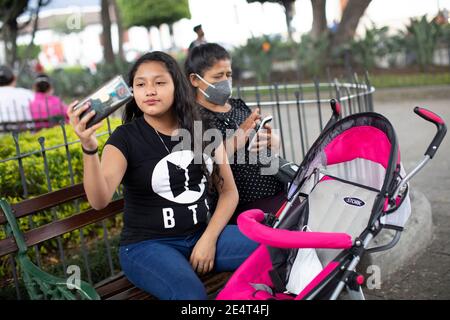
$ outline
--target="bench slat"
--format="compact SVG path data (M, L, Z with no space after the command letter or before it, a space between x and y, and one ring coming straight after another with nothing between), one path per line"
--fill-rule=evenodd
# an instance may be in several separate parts
M105 299L107 300L155 300L156 298L151 295L146 293L140 289L134 286L119 293L117 294L109 297Z
M134 286L125 276L122 271L119 274L115 276L105 280L95 285L95 289L102 298L103 299L107 299L121 292Z
M123 211L124 203L124 199L119 199L109 204L108 206L101 210L90 209L81 213L71 216L67 218L50 223L38 228L29 231L24 234L24 237L28 246L31 246L56 237L69 232L73 231L117 214Z
M84 188L82 183L71 186L38 196L34 198L25 200L19 203L14 204L10 205L17 219L40 211L74 200L85 196ZM6 224L6 218L3 212L0 208L0 224Z
M64 219L52 222L40 227L31 230L24 233L24 238L28 247L38 244L45 241L94 223L115 215L123 211L124 201L122 198L109 204L108 206L101 210L90 209L83 212ZM15 243L11 244L9 238L0 241L0 256L2 256L17 251L17 246Z
M17 245L13 236L0 240L0 257L4 256L11 253L18 251L18 249Z
M119 274L96 285L95 288L103 300L154 300L155 297L135 287L126 277L121 271ZM222 272L220 273L210 273L200 276L200 278L204 284L208 295L214 294L216 292L225 284L232 274L232 272Z

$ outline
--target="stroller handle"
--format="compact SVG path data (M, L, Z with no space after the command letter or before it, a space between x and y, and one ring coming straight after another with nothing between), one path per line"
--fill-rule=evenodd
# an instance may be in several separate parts
M336 123L339 119L340 118L342 109L340 103L335 99L330 99L330 106L332 110L332 114L331 117L325 126L322 131L322 133L324 132L330 127Z
M441 117L430 111L424 108L414 107L414 112L422 118L426 120L435 124L437 128L437 132L434 137L431 143L425 153L427 155L432 159L435 154L447 132L447 128L445 123Z
M352 247L352 240L351 236L345 233L312 232L300 231L291 231L283 229L275 229L262 224L261 223L264 219L264 212L258 209L253 209L242 212L238 217L237 222L240 231L250 239L259 243L279 248L317 248L340 249L347 249Z
M334 99L331 99L330 101L330 105L332 109L333 113L333 115L337 120L340 117L341 113L341 106L339 102Z

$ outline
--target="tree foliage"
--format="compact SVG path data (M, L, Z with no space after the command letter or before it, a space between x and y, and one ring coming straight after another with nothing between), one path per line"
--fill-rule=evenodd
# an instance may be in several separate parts
M188 0L148 0L144 1L136 0L119 0L118 4L121 9L123 16L124 23L126 27L141 26L148 28L154 26L158 27L162 24L166 23L170 25L184 18L191 18L188 2Z
M40 8L49 4L51 0L40 0L36 1L22 0L0 0L0 27L1 37L5 43L6 63L13 66L17 58L17 46L16 42L19 31L27 26L34 20L31 45L35 36L34 35L37 29L38 16ZM20 26L17 20L20 15L28 13L28 20ZM34 7L30 6L30 2L36 6Z

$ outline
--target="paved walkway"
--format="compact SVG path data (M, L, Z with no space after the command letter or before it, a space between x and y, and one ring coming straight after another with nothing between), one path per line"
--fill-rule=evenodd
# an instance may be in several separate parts
M411 182L411 187L416 188L425 194L431 204L434 228L433 241L425 251L395 273L388 280L382 282L381 289L376 290L365 290L368 299L450 299L450 131L446 137L435 157ZM412 110L415 106L426 107L439 114L450 128L450 87L441 87L421 88L391 89L377 91L374 98L375 111L384 115L392 122L398 137L402 154L402 160L408 173L422 157L435 132L435 126L423 120L414 114Z

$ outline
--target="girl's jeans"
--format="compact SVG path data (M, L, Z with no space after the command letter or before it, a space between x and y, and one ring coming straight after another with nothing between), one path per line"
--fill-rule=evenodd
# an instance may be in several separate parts
M120 247L120 263L123 271L129 280L136 286L162 300L184 300L207 299L207 294L203 284L189 262L189 258L193 248L205 229L201 229L192 235L148 240ZM217 241L215 258L213 271L217 272L228 271L233 271L238 268L251 253L257 248L258 244L249 239L240 232L236 225L227 225L222 232Z

